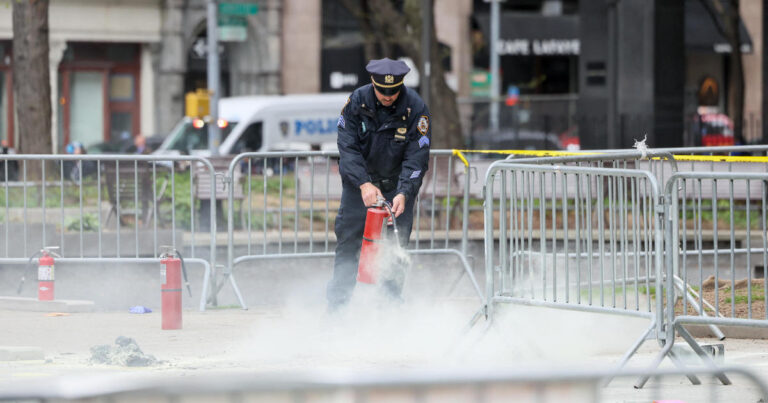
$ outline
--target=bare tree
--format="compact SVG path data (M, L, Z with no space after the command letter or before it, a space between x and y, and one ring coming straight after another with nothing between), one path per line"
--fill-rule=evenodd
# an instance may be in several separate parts
M13 79L14 101L18 118L18 129L19 137L18 148L20 153L43 154L51 154L51 94L49 70L49 42L48 19L49 0L15 0L13 4Z
M419 66L423 66L423 60L421 44L422 20L421 0L404 0L400 1L384 0L341 0L342 4L354 15L359 22L365 43L366 57L370 59L393 56L393 47L398 47ZM456 94L445 82L445 71L441 62L442 58L438 44L433 16L431 25L430 66L430 111L432 115L432 124L433 148L461 148L464 143L460 126ZM429 2L434 9L434 0Z
M732 110L730 115L734 123L734 136L736 141L742 144L746 144L743 132L743 122L745 87L741 48L741 42L739 26L740 16L740 4L739 0L701 0L705 8L709 12L721 34L728 40L731 49L730 58L730 64L732 93Z

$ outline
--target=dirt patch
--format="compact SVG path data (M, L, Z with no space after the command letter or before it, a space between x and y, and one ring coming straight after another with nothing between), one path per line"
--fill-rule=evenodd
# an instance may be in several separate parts
M709 276L702 284L701 297L713 307L704 307L708 315L713 315L715 305L723 317L746 319L750 317L754 319L766 319L765 295L765 279L751 279L751 287L747 279L737 280L732 288L731 280L718 279L716 284L714 276ZM676 315L683 315L682 300L677 300L675 308ZM686 315L697 315L699 314L688 302Z

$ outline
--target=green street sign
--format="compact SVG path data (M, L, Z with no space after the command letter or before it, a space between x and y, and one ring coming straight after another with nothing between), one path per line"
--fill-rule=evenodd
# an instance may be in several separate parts
M247 27L248 25L246 16L236 15L226 15L218 14L218 40L224 42L242 42L247 40Z
M490 73L486 71L480 70L473 70L470 74L470 83L471 95L477 97L486 97L490 96Z
M247 20L244 16L224 15L218 15L218 27L229 26L238 26L247 27Z
M219 3L218 10L219 15L236 15L241 16L254 15L258 13L258 4L244 3Z

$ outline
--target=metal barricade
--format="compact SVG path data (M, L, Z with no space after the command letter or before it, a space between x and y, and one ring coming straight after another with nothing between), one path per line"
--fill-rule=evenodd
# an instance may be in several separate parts
M580 152L545 151L533 150L522 150L510 151L506 159L518 161L525 159L537 163L550 163L554 161L577 163L582 166L596 166L622 168L643 169L654 173L660 183L665 183L677 170L720 172L768 172L768 145L700 147L660 148L647 149L643 152L639 151L617 150L591 150Z
M233 269L244 262L259 260L334 257L332 245L335 241L333 226L340 202L342 186L338 168L338 152L269 152L240 154L231 161L227 177L230 182L227 214L228 226L227 276L234 284ZM430 168L426 175L415 207L410 254L423 255L449 254L458 257L463 269L460 276L468 276L480 301L484 298L472 272L467 253L470 228L469 203L470 165L465 163L462 169L451 150L432 150ZM241 190L241 198L235 195ZM215 298L217 290L210 297Z
M678 171L678 165L676 159L671 153L664 151L648 150L646 151L620 151L591 154L537 157L533 157L520 154L511 155L506 159L514 162L523 163L576 166L584 167L645 170L653 174L656 178L658 183L663 183L666 178Z
M768 398L768 384L753 370L738 365L716 369L693 369L685 371L673 369L651 371L629 370L625 371L530 368L523 371L505 369L471 370L442 369L426 370L334 371L251 375L241 373L176 376L160 375L153 377L88 375L47 381L45 388L41 388L39 380L19 380L15 386L0 393L0 400L21 401L118 402L170 402L194 400L213 402L269 401L274 402L312 401L357 402L436 402L440 401L547 403L574 402L592 403L624 401L641 402L730 402L763 401ZM719 386L714 382L694 388L678 381L683 375L709 377L724 373L733 376L739 388ZM654 377L656 387L643 390L634 389L627 384L630 379L640 375ZM610 387L603 387L608 380L613 380Z
M666 284L667 290L665 312L667 327L666 344L655 362L656 366L667 356L675 360L672 350L676 332L701 356L705 363L713 365L691 334L683 325L708 325L768 328L768 315L765 310L766 290L763 278L765 269L768 265L768 236L766 232L768 217L768 173L702 172L678 172L667 182L665 191L666 217L668 224L666 228ZM685 290L686 295L692 295L696 299L678 298L678 290ZM723 383L729 383L727 378L721 377Z
M647 171L583 167L536 165L499 161L491 165L486 175L485 214L486 314L492 321L494 305L498 303L510 303L624 315L650 319L650 326L622 358L620 365L624 365L648 337L661 337L662 311L661 285L663 241L660 217L660 195L656 178Z
M216 262L216 212L214 207L203 221L209 225L205 235L199 234L201 218L195 216L201 203L193 191L197 178L206 177L210 183L215 183L215 174L209 161L197 157L130 155L1 155L0 163L0 211L3 218L0 230L0 263L21 265L26 264L43 248L57 246L56 265L122 263L159 264L160 245L168 245L184 254L186 263L202 265L205 271L203 283L206 287ZM204 309L206 289L203 289L200 308Z

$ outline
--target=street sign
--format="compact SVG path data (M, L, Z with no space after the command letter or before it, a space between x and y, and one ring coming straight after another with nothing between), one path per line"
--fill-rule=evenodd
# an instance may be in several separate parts
M246 3L219 3L218 11L219 15L234 15L239 16L256 15L258 12L258 4Z
M475 97L490 97L490 73L486 71L480 70L475 70L470 73L470 79L471 95Z
M218 16L219 40L223 42L241 42L247 40L247 27L248 25L246 15L228 14L220 13Z

